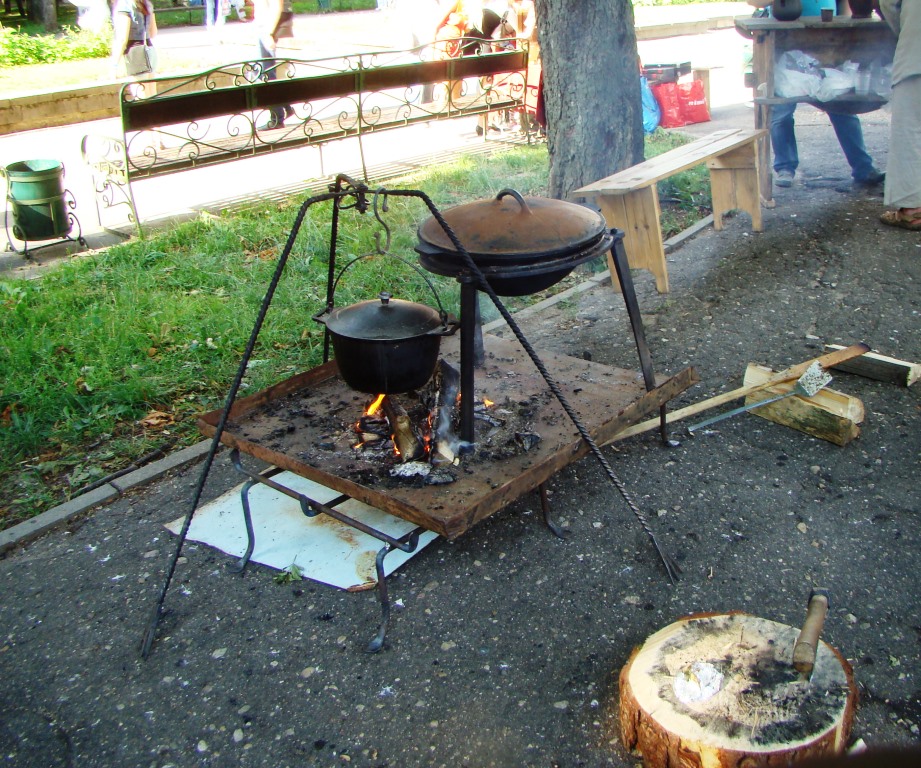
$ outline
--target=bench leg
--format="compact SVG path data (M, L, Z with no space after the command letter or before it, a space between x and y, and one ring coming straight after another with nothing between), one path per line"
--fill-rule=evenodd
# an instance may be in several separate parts
M707 162L710 173L714 228L720 231L723 227L722 215L737 208L747 213L751 216L753 231L763 231L759 190L758 158L756 146L753 142L712 159Z
M600 195L597 200L608 226L620 229L624 232L624 247L627 253L629 264L632 269L646 269L654 275L658 293L668 293L669 287L664 248L660 224L660 207L656 188L654 184L623 195ZM620 284L613 265L609 259L612 283L616 290L620 290Z

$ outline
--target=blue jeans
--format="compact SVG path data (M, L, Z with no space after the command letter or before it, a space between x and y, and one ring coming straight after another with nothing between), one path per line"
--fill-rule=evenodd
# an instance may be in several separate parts
M865 147L861 124L857 115L828 112L828 116L834 129L840 145L852 170L852 175L855 180L864 180L875 170L873 161ZM795 172L799 162L794 124L794 114L796 103L774 105L772 110L770 131L774 157L774 172L786 171Z

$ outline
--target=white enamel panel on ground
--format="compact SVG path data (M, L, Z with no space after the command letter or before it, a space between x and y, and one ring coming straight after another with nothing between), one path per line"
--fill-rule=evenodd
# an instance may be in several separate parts
M377 539L325 515L308 518L302 512L298 501L265 485L257 484L248 492L255 536L255 547L250 560L283 571L295 563L305 577L347 590L376 587L375 558L383 543ZM235 557L241 557L246 549L247 539L240 492L242 484L203 506L194 513L187 539L211 546ZM415 525L352 499L336 507L339 511L387 535L398 538L412 530ZM320 503L326 502L337 496L337 492L290 472L282 472L273 476L273 480ZM384 559L385 575L390 574L414 555L394 549ZM420 536L416 553L436 538L437 534L426 530ZM184 522L182 517L165 526L177 536Z

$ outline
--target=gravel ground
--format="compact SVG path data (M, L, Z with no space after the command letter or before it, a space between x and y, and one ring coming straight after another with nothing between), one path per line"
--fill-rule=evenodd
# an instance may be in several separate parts
M551 503L570 536L560 541L543 526L536 496L523 497L452 543L437 541L388 580L396 608L383 653L363 653L380 617L374 592L346 593L307 581L279 586L268 569L252 565L242 577L229 573L230 558L202 545L185 546L151 655L142 661L137 650L176 542L162 525L183 513L201 468L194 466L113 502L0 560L0 764L14 766L451 766L635 766L637 759L623 751L616 726L617 676L632 648L661 627L691 612L739 610L798 626L812 586L828 587L832 605L824 637L852 663L862 696L851 739L907 747L918 743L921 724L921 618L915 593L921 560L917 479L921 454L919 391L837 373L833 387L863 400L867 413L860 438L842 448L746 414L669 450L652 433L619 442L605 452L685 575L672 587L645 536L593 458L569 466L550 481ZM765 233L751 235L741 214L721 234L708 229L669 256L672 294L659 296L648 273L635 276L656 368L666 374L694 364L703 381L676 401L677 406L738 386L748 361L782 368L820 354L823 343L866 342L879 353L921 362L921 238L877 224L881 195L851 190L827 118L803 108L799 114L803 177L765 213ZM630 370L638 366L622 303L603 285L523 323L532 343ZM877 112L865 119L868 145L885 166L886 116ZM209 478L208 497L238 483L222 454Z

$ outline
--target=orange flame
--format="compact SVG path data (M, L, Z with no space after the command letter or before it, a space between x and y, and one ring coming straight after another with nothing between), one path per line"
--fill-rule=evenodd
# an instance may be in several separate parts
M488 408L494 405L494 402L484 397L483 400L483 405Z
M377 412L380 408L384 399L386 395L381 393L367 409L366 413L370 416Z

